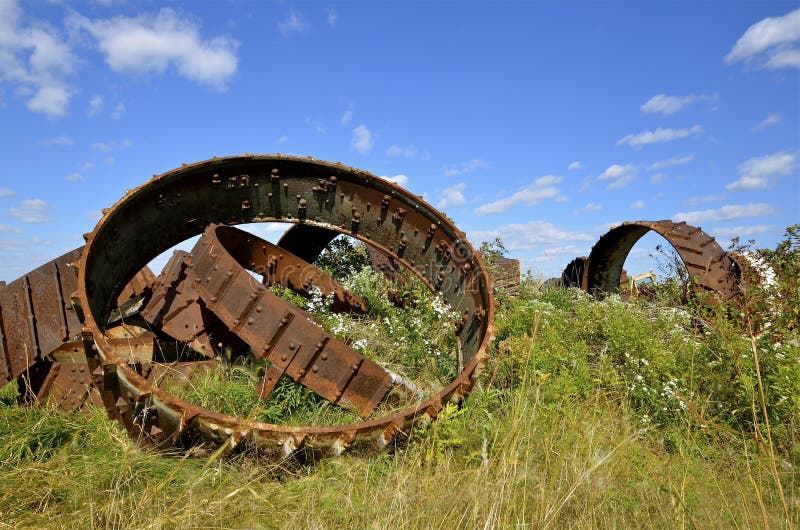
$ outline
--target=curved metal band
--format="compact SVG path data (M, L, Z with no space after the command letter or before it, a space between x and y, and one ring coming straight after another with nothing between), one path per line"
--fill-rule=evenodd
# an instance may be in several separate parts
M184 284L178 287L178 291L186 291L188 281L209 309L231 330L244 340L252 349L255 356L268 359L270 363L258 392L263 397L267 397L284 373L329 401L353 410L366 417L378 406L393 385L392 377L376 363L365 358L315 325L307 313L275 295L257 281L245 270L244 263L251 263L252 254L236 247L235 243L243 238L255 239L256 246L261 246L256 237L231 227L210 224L192 251L191 265Z
M353 443L376 443L381 447L423 413L433 417L447 400L461 401L473 386L478 368L484 364L493 321L494 305L489 281L478 254L447 219L424 201L387 181L346 166L296 157L248 155L204 161L163 174L129 193L105 214L87 240L80 267L79 294L85 308L87 342L106 372L106 403L114 411L129 406L138 410L137 423L146 435L154 425L173 441L184 436L200 436L209 444L238 443L244 438L266 449L289 452L305 441L315 448L337 452ZM440 292L448 305L463 316L457 334L464 361L463 369L447 387L418 405L394 414L346 426L328 427L294 427L248 421L204 409L176 398L147 382L112 352L102 331L115 295L138 268L171 246L199 233L210 223L234 224L261 221L277 221L315 224L347 234L378 247L412 269L429 287ZM153 226L158 227L158 237L151 236Z
M277 243L278 246L290 252L299 258L304 260L310 263L315 261L323 251L340 233L330 229L314 225L300 224L296 224L291 226L286 230Z
M627 222L610 230L595 244L588 258L583 284L589 293L597 296L618 291L621 272L625 260L634 244L644 235L651 230L662 236L674 247L687 269L689 275L701 289L719 294L724 300L732 298L737 292L730 259L714 239L699 228L681 222L675 223L668 220L661 221L641 221Z
M215 232L220 242L233 258L245 268L263 276L266 286L277 284L286 287L306 298L310 296L313 289L317 289L323 297L332 297L332 311L347 311L361 313L366 312L366 304L363 299L351 293L325 272L311 264L309 260L300 257L280 245L274 245L250 233L233 228L220 226ZM296 227L310 228L316 231L332 232L332 231L310 225L294 225L287 232L293 232Z

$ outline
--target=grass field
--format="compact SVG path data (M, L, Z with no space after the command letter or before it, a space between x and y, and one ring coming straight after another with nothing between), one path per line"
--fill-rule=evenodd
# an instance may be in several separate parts
M17 406L14 384L3 389L0 401L0 527L27 528L800 528L800 333L798 329L797 240L789 238L789 246L770 255L781 279L776 287L750 289L740 307L724 306L712 311L678 303L674 290L664 285L656 300L593 300L578 290L545 290L529 279L517 297L500 294L496 339L480 382L462 408L448 407L428 429L412 433L406 446L392 454L369 455L347 454L308 466L294 460L268 462L249 452L226 457L159 454L138 448L103 411L65 412L50 407L28 408ZM346 321L341 329L361 330L366 354L387 338L365 325L348 328ZM416 323L406 322L391 334L402 342L418 342ZM448 343L441 341L405 352L411 360ZM368 273L362 273L362 295L376 288ZM427 319L436 308L423 307L415 318ZM378 317L396 323L386 307Z

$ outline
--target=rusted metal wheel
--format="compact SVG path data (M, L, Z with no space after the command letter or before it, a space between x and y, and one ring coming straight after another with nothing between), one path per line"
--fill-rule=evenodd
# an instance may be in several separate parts
M78 292L85 314L84 343L90 366L102 367L102 398L111 415L122 420L135 435L155 444L188 444L203 441L208 447L251 445L276 456L285 456L299 450L312 454L337 454L351 446L384 448L398 436L406 435L414 422L432 420L447 402L460 403L473 387L491 337L494 306L490 283L479 256L460 231L430 205L392 183L350 167L311 159L276 155L249 155L209 160L164 173L132 191L107 211L89 236L81 259ZM461 317L456 328L460 359L458 375L445 388L416 405L389 415L335 427L289 426L249 421L206 409L180 399L152 384L116 354L104 332L117 294L142 265L172 246L202 232L211 224L235 224L261 221L299 223L317 226L360 239L409 267ZM309 337L298 346L313 349L318 337ZM271 314L271 323L282 321L286 314Z
M596 297L618 292L623 265L631 249L638 240L648 232L653 231L665 238L676 251L686 267L689 276L700 292L712 295L706 298L710 304L716 296L724 300L734 297L737 292L737 285L734 266L731 259L714 239L699 228L681 222L663 221L641 221L627 222L613 228L599 239L585 263L580 286ZM570 264L564 274L574 279L582 258L578 258Z

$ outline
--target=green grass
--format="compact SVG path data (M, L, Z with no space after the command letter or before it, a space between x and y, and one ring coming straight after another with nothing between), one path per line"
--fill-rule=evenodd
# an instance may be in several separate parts
M528 281L517 298L500 295L496 338L488 365L463 408L448 406L434 424L412 433L408 445L392 454L369 456L349 453L308 466L296 461L266 462L257 454L193 457L139 449L100 409L83 413L17 406L13 384L0 391L0 527L19 528L760 528L800 528L800 345L796 323L761 299L748 299L741 308L674 307L674 299L623 302L614 297L598 302L575 290L541 291L536 283ZM259 402L250 391L254 376L248 370L231 369L224 378L212 377L185 391L202 404L251 417L284 421L336 422L347 421L290 384L275 393L276 402ZM365 340L364 355L376 355L383 341L397 340L367 326L347 325L340 330L347 340ZM422 301L417 324L388 307L379 307L396 331L413 336L432 314ZM400 360L423 363L432 345L408 346ZM797 304L796 289L775 303ZM356 279L368 290L377 288L369 276ZM767 333L762 330L769 315L777 315Z
M668 444L657 429L642 428L628 407L602 392L558 404L545 402L539 385L529 385L509 394L487 389L477 390L463 410L451 409L426 432L416 434L410 446L396 454L367 458L352 455L324 461L312 468L258 461L252 455L240 455L230 460L185 458L159 455L136 448L121 429L99 410L89 415L4 407L0 415L0 510L3 526L38 528L328 528L345 527L400 528L618 527L709 528L760 527L779 528L787 526L765 454L756 453L746 438L727 433L676 432ZM793 518L797 516L800 483L794 470L780 470Z

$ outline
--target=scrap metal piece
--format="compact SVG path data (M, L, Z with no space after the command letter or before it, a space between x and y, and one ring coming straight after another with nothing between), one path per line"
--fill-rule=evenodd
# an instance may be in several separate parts
M277 246L286 250L302 260L310 263L314 262L331 242L341 234L334 230L321 226L310 224L293 224L286 230L277 243Z
M259 256L251 252L253 246L267 248L261 239L235 228L211 224L192 250L191 266L186 279L199 294L206 306L233 332L247 342L256 356L265 358L271 362L258 393L265 398L284 373L329 401L353 409L365 418L379 405L393 385L392 377L376 363L365 358L315 325L309 314L275 295L249 275L244 264L251 265L261 261L274 263L289 256L284 250L271 260L266 254ZM296 270L291 264L286 267L284 281L291 286L297 278L334 281L318 269L306 263L307 270ZM335 288L332 283L324 287L330 291ZM188 285L182 284L178 289L186 291ZM340 290L340 301L346 301ZM306 262L295 261L295 265Z
M585 283L586 278L585 273L588 262L588 257L582 256L574 259L566 266L561 276L561 285L565 287L576 287L583 290L587 290Z
M41 266L0 289L0 381L6 382L18 377L30 367L63 343L78 334L82 324L69 296L77 289L77 276L71 264L80 260L81 249L75 249Z
M713 238L699 228L681 222L663 221L642 221L626 222L610 230L595 244L588 258L581 283L590 295L599 296L618 292L623 265L631 249L638 240L649 231L653 231L664 237L677 252L687 269L689 276L700 290L728 300L735 296L738 291L731 259ZM706 300L711 303L713 296Z
M199 303L199 294L189 285L183 287L190 256L186 251L176 251L166 264L154 284L153 293L140 315L148 324L175 339L185 343L194 350L208 357L212 357L216 354L211 337L230 346L233 336L216 318Z
M176 251L167 263L155 283L152 296L140 315L153 327L180 341L185 342L196 351L210 357L216 353L213 344L223 344L239 351L245 343L237 339L235 333L201 302L199 293L187 279L192 263L192 255L183 251ZM323 271L289 252L251 234L240 230L231 229L219 231L225 247L232 252L235 260L250 270L263 276L263 283L268 286L279 284L309 298L316 289L322 297L331 297L331 310L335 312L344 311L362 313L366 311L366 304L361 298L351 293Z
M494 288L503 289L508 293L513 295L518 293L521 279L520 267L520 263L518 259L499 257L494 257L493 262L495 270L492 275Z
M244 231L235 229L222 229L215 231L220 243L230 253L234 260L247 269L263 276L265 286L281 285L307 298L316 290L324 297L332 297L331 311L339 312L347 311L358 313L366 313L366 304L364 300L350 292L325 272L314 266L308 261L283 248ZM305 227L309 225L293 225Z
M281 155L247 156L207 160L160 175L128 194L106 213L88 238L80 269L79 294L85 313L85 344L87 356L104 370L103 399L112 416L121 419L132 432L154 443L186 443L201 440L210 446L252 444L279 457L295 450L332 453L347 447L386 447L397 435L406 433L417 418L433 418L448 400L457 403L466 397L486 359L486 349L491 338L494 307L490 281L479 256L464 237L443 215L419 198L393 184L364 172L338 164ZM188 403L149 383L114 353L103 332L115 295L139 267L168 248L203 231L211 223L233 224L257 221L307 223L328 228L376 246L414 271L431 289L440 292L445 302L463 318L457 334L464 365L454 380L443 389L418 404L392 414L342 426L323 427L274 425L232 417ZM159 237L151 237L149 227L159 226ZM395 251L406 238L402 257Z
M82 328L80 307L76 307L72 299L78 285L78 276L75 266L80 260L83 248L77 248L35 269L0 289L0 385L18 377L63 344L78 336ZM148 290L153 274L145 265L126 282L118 297L114 299L117 307L129 304L131 300L142 296Z
M307 262L314 262L331 242L341 234L333 230L315 225L301 224L294 224L282 236L276 246L288 250ZM401 264L391 256L385 254L370 244L364 244L374 270L381 272L384 276L393 281L397 280ZM388 201L385 208L388 208Z

